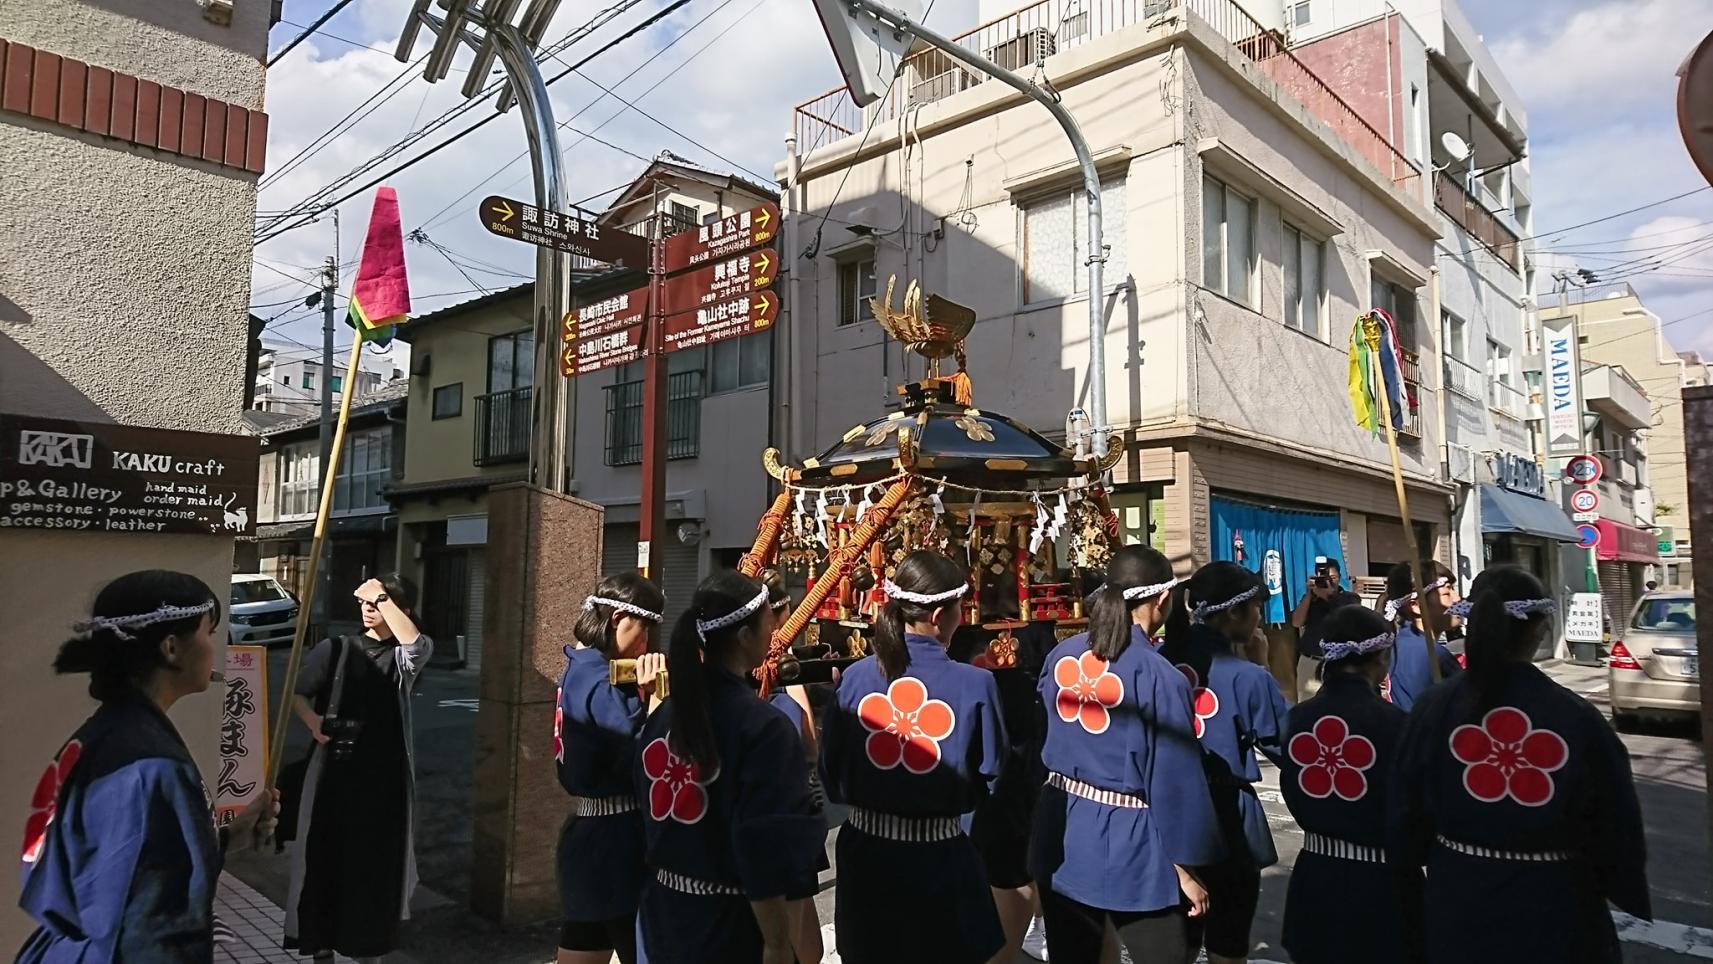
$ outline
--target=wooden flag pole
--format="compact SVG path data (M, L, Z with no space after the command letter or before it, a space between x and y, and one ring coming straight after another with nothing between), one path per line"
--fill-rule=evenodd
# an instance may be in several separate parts
M1362 317L1364 340L1369 350L1371 363L1375 366L1379 388L1375 393L1379 400L1380 416L1385 428L1397 501L1404 532L1413 587L1417 592L1418 608L1421 614L1424 638L1432 680L1437 683L1442 677L1436 650L1437 634L1433 619L1423 594L1424 575L1421 571L1419 547L1409 512L1398 444L1390 406L1389 392L1385 380L1383 364L1379 356L1382 341L1381 322L1371 313ZM1403 378L1401 369L1397 377Z
M334 436L323 476L318 513L315 524L303 596L269 745L273 751L267 761L263 791L274 789L283 759L287 729L292 713L293 697L315 594L327 523L333 500L334 488L355 388L359 380L357 376L364 332L358 330L351 349Z

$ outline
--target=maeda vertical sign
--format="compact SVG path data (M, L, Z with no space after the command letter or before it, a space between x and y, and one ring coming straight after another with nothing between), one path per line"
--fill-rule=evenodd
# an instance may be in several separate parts
M1542 320L1547 432L1547 454L1553 456L1575 455L1581 452L1583 431L1580 385L1580 364L1575 317L1563 317Z

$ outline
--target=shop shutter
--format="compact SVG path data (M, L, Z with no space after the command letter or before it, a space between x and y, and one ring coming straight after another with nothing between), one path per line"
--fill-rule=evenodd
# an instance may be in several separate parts
M466 667L479 670L481 666L483 642L486 576L485 550L480 548L467 551L467 563L469 584L465 625L465 645Z
M667 598L662 634L662 644L666 640L677 617L687 607L700 579L700 546L684 544L678 540L669 525L667 538L660 540L662 558L657 566L661 584ZM639 536L639 527L631 522L605 526L601 571L603 576L636 569L636 547Z
M1614 639L1621 637L1630 617L1630 613L1635 601L1635 588L1632 578L1632 566L1623 562L1611 561L1598 562L1598 575L1602 600Z

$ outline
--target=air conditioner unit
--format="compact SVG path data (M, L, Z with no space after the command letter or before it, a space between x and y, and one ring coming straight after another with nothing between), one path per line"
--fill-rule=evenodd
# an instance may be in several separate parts
M1474 452L1466 445L1448 442L1445 447L1446 457L1445 471L1449 480L1469 486L1475 484L1476 462Z
M1042 62L1056 51L1056 41L1052 34L1044 28L1037 27L1026 31L1011 39L990 48L985 52L988 58L1001 67L1014 71Z

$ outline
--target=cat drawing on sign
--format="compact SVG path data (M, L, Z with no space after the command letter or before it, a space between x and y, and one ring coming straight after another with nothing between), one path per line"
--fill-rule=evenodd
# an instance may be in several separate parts
M225 529L241 532L248 528L248 507L241 507L235 513L231 508L237 497L237 493L232 493L225 503L223 509Z

